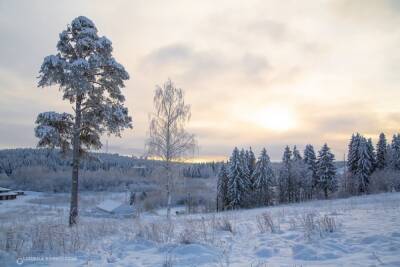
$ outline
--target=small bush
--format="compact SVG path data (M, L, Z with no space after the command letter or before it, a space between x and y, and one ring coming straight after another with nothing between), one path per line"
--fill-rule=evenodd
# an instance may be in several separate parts
M322 217L318 217L316 214L312 213L308 213L304 215L303 215L301 219L301 222L303 229L305 237L309 240L311 240L313 236L318 235L321 237L325 236L328 233L332 233L336 231L337 229L335 218L327 215L325 215Z
M256 217L257 223L258 228L261 233L264 233L270 231L271 233L275 233L279 231L280 231L280 226L278 222L276 224L274 221L270 213L266 212Z
M141 224L139 220L136 224L138 230L136 236L142 238L159 243L167 243L171 242L174 236L174 226L171 220L167 220L163 222L155 222L149 223L145 225Z
M326 215L319 219L318 224L319 222L319 228L321 233L331 233L336 231L336 224L335 219L334 217L330 217L327 215Z
M218 229L224 231L228 231L232 233L234 232L232 223L226 218L222 218L224 219L219 220L218 227Z

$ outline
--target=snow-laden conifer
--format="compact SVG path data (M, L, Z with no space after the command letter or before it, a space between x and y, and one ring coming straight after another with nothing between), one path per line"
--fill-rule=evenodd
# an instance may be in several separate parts
M302 161L302 157L299 150L298 150L296 146L294 146L293 149L293 161Z
M119 136L122 129L132 127L131 118L128 114L128 110L124 105L124 97L120 89L124 87L124 81L130 78L122 65L118 63L112 55L113 50L111 41L104 36L99 36L95 24L88 18L81 16L74 19L60 35L57 45L58 54L45 57L40 69L38 87L57 85L62 93L64 100L68 100L73 106L74 114L47 112L39 114L36 121L35 135L39 138L39 146L48 147L58 147L65 151L73 149L71 203L69 224L72 225L76 223L78 214L78 174L81 154L86 150L101 148L100 136L104 133L114 134Z
M228 191L228 173L225 164L222 164L220 170L218 174L217 193L217 210L223 210L227 208L229 204Z
M356 176L358 177L359 187L359 192L362 193L367 193L368 191L370 176L372 174L374 166L374 160L371 154L371 149L369 143L367 139L361 136L358 149L358 156L359 160L357 164L358 167Z
M263 148L259 157L257 161L255 169L252 176L254 192L257 200L257 204L262 205L271 205L273 202L273 188L274 174L271 165L270 159L265 148Z
M353 134L350 141L348 149L348 156L347 165L349 173L354 176L355 175L356 175L358 169L359 155L358 151L359 149L359 145L361 136L358 132L357 134Z
M307 144L305 148L303 158L305 164L307 169L307 181L312 184L311 185L311 192L310 192L312 195L312 191L316 188L317 183L316 166L316 162L317 162L315 153L314 148L311 144Z
M294 188L291 165L292 167L292 153L289 147L290 146L286 146L282 157L282 165L279 171L278 183L279 195L279 202L289 202L293 200L293 186Z
M247 152L247 162L250 176L251 176L255 169L256 163L256 159L251 147L250 148Z
M337 189L336 170L334 163L335 158L333 153L331 153L330 149L326 143L325 143L319 152L318 156L317 165L317 171L318 181L317 185L319 189L323 191L325 198L328 198L328 193L333 192Z
M394 134L393 137L391 145L391 164L392 168L396 170L400 170L400 134Z
M248 178L248 174L244 168L243 160L244 152L242 153L239 152L238 148L235 147L229 161L228 174L228 192L229 208L237 208L244 207L246 203L250 187L250 183Z
M379 135L379 139L376 148L376 168L380 170L384 169L387 165L387 156L388 158L387 149L387 142L386 137L384 133L382 133Z

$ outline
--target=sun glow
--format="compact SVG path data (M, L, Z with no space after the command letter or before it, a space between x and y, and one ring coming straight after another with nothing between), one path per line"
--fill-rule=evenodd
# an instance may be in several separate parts
M256 124L264 128L276 131L285 131L290 129L295 126L295 122L294 117L291 111L285 107L277 106L271 106L266 108L262 109L256 113L253 119Z

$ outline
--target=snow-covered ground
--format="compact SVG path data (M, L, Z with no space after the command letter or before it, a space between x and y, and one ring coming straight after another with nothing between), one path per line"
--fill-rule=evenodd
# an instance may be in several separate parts
M93 207L107 196L84 195L80 230L92 233L78 236L86 242L80 241L81 246L73 253L68 250L65 254L55 253L56 249L38 252L21 249L18 256L16 253L0 251L0 266L20 266L15 259L21 257L22 266L125 266L129 267L154 266L320 266L400 266L400 192L324 201L317 201L266 208L226 212L215 214L174 215L170 221L165 219L164 211L140 214L139 218L117 218L92 216ZM68 202L66 196L28 192L28 195L15 201L5 201L0 203L0 232L9 229L18 229L17 224L31 225L42 223L49 223L47 229L66 222ZM57 248L56 240L51 236L52 248ZM53 258L25 258L33 256L50 256ZM124 198L123 194L117 195L113 194L112 199ZM66 240L75 234L68 232ZM56 204L55 199L62 199Z

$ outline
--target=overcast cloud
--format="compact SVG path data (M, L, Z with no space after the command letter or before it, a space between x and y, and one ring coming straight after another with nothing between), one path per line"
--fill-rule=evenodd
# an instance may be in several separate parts
M21 147L33 147L37 144L33 131L35 118L39 112L50 110L71 111L68 103L62 101L57 88L36 88L38 71L44 57L54 53L58 35L76 16L85 15L95 22L101 34L112 40L116 59L125 66L131 77L124 90L129 110L134 120L134 128L123 133L122 138L109 138L110 152L139 155L143 153L155 85L171 78L177 86L185 89L186 101L192 105L192 119L188 129L198 136L199 151L196 157L203 159L221 159L228 156L234 146L251 147L258 152L264 145L274 160L280 159L285 144L303 146L312 142L318 149L325 141L332 147L339 160L343 157L351 133L358 131L375 139L382 130L389 136L399 131L400 107L400 52L400 6L396 0L269 1L160 1L50 1L0 0L0 148ZM271 129L263 125L262 111L272 106L288 111L294 125L285 131Z

